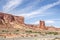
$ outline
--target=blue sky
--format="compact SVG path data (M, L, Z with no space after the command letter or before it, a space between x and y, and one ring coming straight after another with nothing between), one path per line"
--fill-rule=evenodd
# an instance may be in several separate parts
M2 12L11 14L20 16L24 16L25 18L25 23L30 24L39 24L40 19L41 20L44 20L47 26L50 25L48 26L52 25L56 27L59 27L60 29L60 0L0 0L0 11Z

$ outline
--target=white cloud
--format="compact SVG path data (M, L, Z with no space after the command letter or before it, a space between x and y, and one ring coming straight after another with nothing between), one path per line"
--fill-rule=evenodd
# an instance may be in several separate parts
M60 4L60 1L50 4L43 6L38 10L35 11L30 14L32 14L31 17L33 15L40 14L47 10L48 9L53 7L59 4Z
M52 20L45 20L45 23L48 24L54 24L56 22ZM34 21L36 22L32 22L29 24L39 24L39 21Z
M28 6L27 6L21 10L17 11L20 12L25 12L30 10L36 6L36 5L42 1L43 0L36 0L33 2L28 4Z
M56 2L54 2L54 3L43 6L39 9L32 12L25 14L27 13L19 14L22 15L25 17L31 18L30 17L32 18L37 15L43 14L44 16L43 12L47 10L48 9L60 4L60 0Z
M48 9L60 4L60 0L56 2L41 7L40 9L33 11L29 13L22 13L22 14L20 14L20 15L28 18L33 18L33 17L36 17L36 15L41 15L42 14L42 15L46 15L43 12L46 11ZM22 3L23 0L10 0L6 3L6 5L4 5L4 7L3 7L3 11L5 11L5 12L9 12L10 10L12 10ZM22 11L25 11L27 9L28 10L31 9L31 7L35 6L35 3L40 2L38 1L31 5L26 7L26 8L22 9ZM20 10L19 10L20 11ZM18 15L19 15L19 14Z
M34 22L34 24L39 24L39 21L35 21L37 22Z
M29 14L31 13L27 13L27 14L25 13L29 11L33 9L31 8L33 8L40 2L42 1L40 0L35 0L35 1L31 3L27 3L29 4L25 7L21 9L17 10L16 11L18 12L13 11L16 13L23 13L19 15L21 15L25 17L30 17L32 14L33 16L33 13ZM25 16L25 15L26 15L27 16Z
M39 21L34 21L36 22L32 22L29 24L39 24Z
M45 23L49 24L54 23L56 22L52 20L46 20Z
M18 5L22 3L22 0L8 0L6 4L6 5L3 6L3 11L6 12L7 12L13 9L18 6Z

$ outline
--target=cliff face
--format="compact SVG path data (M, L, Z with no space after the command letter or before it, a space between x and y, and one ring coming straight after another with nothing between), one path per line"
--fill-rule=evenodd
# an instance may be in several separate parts
M26 29L26 27L34 30L38 29L38 30L42 29L45 30L49 30L53 29L56 30L56 28L54 28L50 27L50 29L48 26L48 29L45 25L45 22L44 21L40 21L39 26L38 24L35 28L35 25L26 24L26 26L24 22L24 17L22 16L17 16L13 15L0 12L0 28L22 28L22 30L25 26ZM58 29L58 28L57 27L57 29ZM59 30L60 30L60 29L59 28Z
M15 16L10 14L2 13L0 11L0 27L8 27L10 25L11 28L13 24L24 24L24 17L20 16Z
M53 32L58 31L60 32L60 28L56 28L51 26L52 27L47 26L49 27L45 26L45 22L44 21L40 21L39 24L39 25L26 24L24 22L24 17L22 16L15 16L10 14L2 13L0 11L0 36L10 37L14 37L18 36L16 37L21 36L22 33L23 37L25 34L25 36L28 35L29 37L30 33L30 32L35 33L35 32L40 35L40 32L44 33L45 32L50 31L52 31L50 32L55 31ZM33 34L32 34L33 36L35 35ZM46 31L46 30L47 30L48 31ZM27 33L26 34L26 32L27 32Z

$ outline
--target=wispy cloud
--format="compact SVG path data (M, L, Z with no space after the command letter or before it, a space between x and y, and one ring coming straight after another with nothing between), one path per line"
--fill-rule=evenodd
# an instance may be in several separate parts
M60 0L56 2L54 2L54 3L43 6L39 9L34 11L27 14L23 13L25 14L19 14L21 15L26 17L30 17L28 18L32 17L32 18L37 15L42 14L43 14L44 10L45 12L46 10L51 8L55 6L60 4ZM27 16L25 16L25 15L26 15Z
M50 20L44 20L46 24L54 24L55 22L56 21ZM37 21L32 22L29 24L39 24L39 20Z
M8 0L6 4L6 5L3 6L3 10L4 12L8 12L8 11L12 10L22 3L22 0Z
M45 20L45 24L48 26L54 26L56 23L56 21L52 20Z
M39 24L39 21L37 21L32 24Z
M55 21L51 20L45 20L45 23L50 24L55 23Z
M40 0L35 0L34 2L29 4L30 5L21 10L22 12L31 10L31 9L35 8L36 5L40 2L42 1Z
M25 14L25 13L30 11L34 8L37 9L35 8L37 4L41 2L43 0L35 0L35 1L28 3L27 2L27 6L25 3L25 7L21 9L16 10L15 14L16 13L21 13Z
M30 22L30 24L39 24L39 21L34 21L36 22Z

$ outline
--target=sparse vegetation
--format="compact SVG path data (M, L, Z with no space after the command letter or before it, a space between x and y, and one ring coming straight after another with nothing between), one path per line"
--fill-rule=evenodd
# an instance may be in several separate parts
M8 30L2 30L2 32L8 32Z
M19 32L18 28L16 31L17 32Z
M20 34L19 29L15 29L17 30L13 31L14 34L19 34L19 32Z
M34 32L30 30L25 32L30 33L42 33L40 32L35 32L37 31Z
M30 29L29 31L25 31L28 33L32 33L32 31Z
M58 35L58 32L49 32L47 33L45 34L51 34Z

